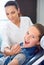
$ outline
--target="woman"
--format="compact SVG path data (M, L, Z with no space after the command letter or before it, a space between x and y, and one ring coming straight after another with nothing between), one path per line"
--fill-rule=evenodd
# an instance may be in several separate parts
M7 52L3 50L5 49L3 48L7 47L7 49L11 47L13 45L17 43L18 43L22 42L25 34L28 28L28 27L32 25L32 23L29 17L21 17L20 14L20 10L18 5L16 1L8 1L5 5L5 11L7 16L10 21L9 21L5 23L3 23L3 27L1 24L2 28L1 29L2 40L1 51L5 53ZM13 53L18 53L20 49L19 45L17 45L18 47L14 50L18 51ZM9 55L11 54L6 54ZM12 53L12 55L13 55L13 54Z

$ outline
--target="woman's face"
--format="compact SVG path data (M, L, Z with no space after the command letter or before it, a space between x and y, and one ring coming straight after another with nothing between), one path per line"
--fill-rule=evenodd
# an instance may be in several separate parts
M18 13L19 15L20 12L18 8L17 10L15 6L7 6L6 8L5 6L5 11L7 16L10 21L11 19L11 22L15 23L16 21L19 17Z
M33 27L30 27L26 34L24 38L24 47L33 47L34 46L39 45L39 37L40 33L36 27L32 26Z

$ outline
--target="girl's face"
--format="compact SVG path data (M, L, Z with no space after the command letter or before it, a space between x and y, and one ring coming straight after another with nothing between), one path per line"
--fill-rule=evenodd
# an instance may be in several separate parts
M19 17L19 15L17 15L21 12L20 11L18 7L18 11L15 6L7 6L6 8L5 6L5 11L7 16L10 21L11 19L11 22L15 23L16 21Z
M27 32L24 38L24 47L32 47L38 45L39 45L39 37L40 33L36 27L33 26L31 27L30 28Z

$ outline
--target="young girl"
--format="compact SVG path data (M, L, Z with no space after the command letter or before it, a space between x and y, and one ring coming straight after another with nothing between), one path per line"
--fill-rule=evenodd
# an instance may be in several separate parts
M7 64L9 65L22 65L29 56L34 55L39 51L40 47L40 40L44 34L44 26L40 24L35 24L29 28L24 38L23 48L22 46L20 53L13 57L12 61ZM14 47L14 46L13 45L13 47ZM39 48L38 49L38 47L39 47ZM12 56L11 55L11 57L12 57Z

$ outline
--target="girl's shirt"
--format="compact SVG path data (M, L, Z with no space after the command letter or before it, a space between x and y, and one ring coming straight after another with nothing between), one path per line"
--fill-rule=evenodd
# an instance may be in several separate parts
M30 58L29 57L36 54L37 53L36 50L38 50L37 46L33 46L35 47L27 48L22 48L21 53L25 54L26 58Z

